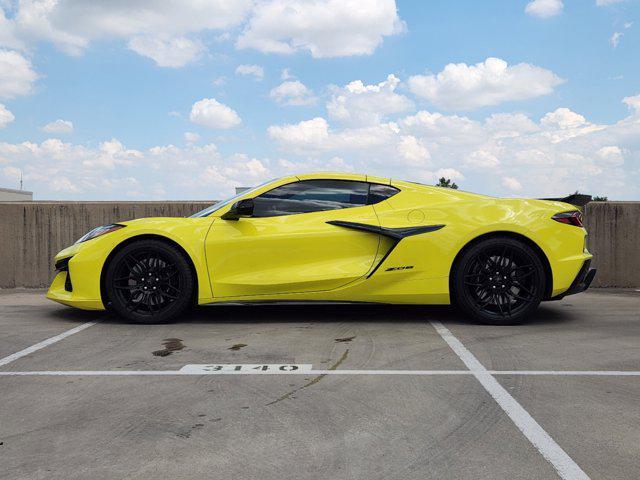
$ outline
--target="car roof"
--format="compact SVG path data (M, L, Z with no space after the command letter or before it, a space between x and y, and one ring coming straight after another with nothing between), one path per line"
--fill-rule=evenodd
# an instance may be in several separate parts
M388 185L390 184L390 179L388 178L374 176L362 174L354 173L326 172L318 172L314 173L309 173L297 175L295 176L300 180L330 179L343 180L347 180L368 182L377 183Z

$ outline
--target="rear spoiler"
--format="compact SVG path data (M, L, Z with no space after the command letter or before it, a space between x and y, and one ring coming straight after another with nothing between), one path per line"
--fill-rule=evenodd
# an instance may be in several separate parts
M540 200L557 201L567 203L574 205L578 207L584 207L588 203L592 201L592 195L580 194L576 192L576 193L570 195L562 198L544 198Z

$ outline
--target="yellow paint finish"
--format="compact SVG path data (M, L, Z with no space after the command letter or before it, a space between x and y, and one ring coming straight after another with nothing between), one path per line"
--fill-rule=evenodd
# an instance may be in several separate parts
M372 206L354 208L294 215L234 220L216 219L206 239L206 252L211 274L212 289L216 298L233 296L293 293L336 289L363 276L372 268L378 250L379 236L368 233L327 224L331 219L378 225L378 221Z

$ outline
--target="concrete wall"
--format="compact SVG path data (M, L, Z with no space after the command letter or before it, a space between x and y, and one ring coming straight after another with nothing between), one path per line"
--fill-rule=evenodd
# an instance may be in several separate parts
M592 202L587 205L585 219L586 226L588 233L588 248L594 255L594 266L599 270L592 285L606 287L640 287L640 202Z
M27 287L43 287L48 285L53 273L52 258L58 251L71 244L89 230L99 225L136 218L158 216L187 216L213 203L207 202L38 202L21 203L13 202L0 203L0 288ZM599 271L594 282L595 286L636 287L640 285L640 202L603 202L588 204L586 211L586 225L589 232L588 245L596 257L595 264Z

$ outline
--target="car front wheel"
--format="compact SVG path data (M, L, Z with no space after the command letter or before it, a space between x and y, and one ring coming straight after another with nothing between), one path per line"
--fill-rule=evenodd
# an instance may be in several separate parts
M482 323L504 325L522 323L536 310L545 293L545 278L543 265L537 253L530 247L524 243L510 237L494 237L479 242L464 252L453 273L453 296L456 303L461 310Z
M105 289L108 307L118 315L138 323L163 323L174 319L189 306L193 298L194 282L190 267L183 253L173 246L160 240L146 239L130 243L117 252L108 264L105 279Z

